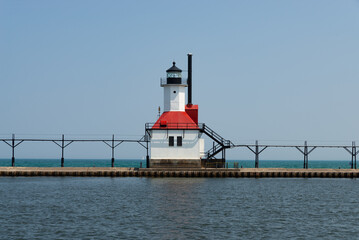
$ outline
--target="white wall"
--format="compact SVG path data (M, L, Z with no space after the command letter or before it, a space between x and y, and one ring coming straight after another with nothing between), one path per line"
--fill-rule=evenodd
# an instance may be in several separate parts
M150 158L153 159L201 159L201 150L204 149L204 139L199 139L199 131L197 130L151 130L152 133L150 149ZM169 136L174 136L174 146L172 147L169 146ZM182 136L182 146L177 146L177 136ZM203 146L200 145L202 141Z
M200 138L199 140L200 148L200 157L203 158L204 158L205 154L204 143L204 139Z
M182 85L183 86L177 85L165 85L164 88L164 112L171 111L185 111L185 103L186 99L185 90L186 87Z

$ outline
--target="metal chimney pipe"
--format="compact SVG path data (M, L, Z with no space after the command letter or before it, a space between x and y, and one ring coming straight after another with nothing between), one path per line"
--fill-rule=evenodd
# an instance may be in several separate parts
M188 53L188 78L187 82L188 86L188 105L192 105L192 54L190 53Z

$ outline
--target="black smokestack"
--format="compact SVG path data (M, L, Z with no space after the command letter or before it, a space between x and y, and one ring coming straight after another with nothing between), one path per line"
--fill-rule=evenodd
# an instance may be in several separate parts
M188 55L188 78L187 82L188 86L188 105L192 105L192 55L190 52Z

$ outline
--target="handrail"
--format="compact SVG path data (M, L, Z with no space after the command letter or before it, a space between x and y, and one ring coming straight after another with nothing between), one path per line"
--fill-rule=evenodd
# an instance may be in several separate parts
M160 86L162 87L166 85L171 85L173 84L169 83L168 84L167 77L161 77L160 80ZM183 77L180 78L180 83L177 84L181 85L186 86L188 85L188 79Z
M210 149L206 152L205 153L206 158L208 159L212 157L217 154L217 150L219 152L223 149L219 148L221 147L221 144L218 143L215 145Z
M205 124L203 130L208 134L206 135L210 135L218 140L218 142L221 142L223 146L228 147L232 147L235 145L229 140L227 140L222 137L210 128L207 126ZM207 133L206 131L207 129Z
M202 123L197 124L195 123L166 123L162 125L161 124L162 123L155 123L146 123L145 126L146 130L149 130L153 128L158 129L166 129L170 128L185 129L193 129L200 130L203 128L204 124Z

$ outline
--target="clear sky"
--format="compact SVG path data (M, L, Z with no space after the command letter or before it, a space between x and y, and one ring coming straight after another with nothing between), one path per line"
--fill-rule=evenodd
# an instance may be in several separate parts
M350 144L355 139L359 144L359 47L359 0L291 0L179 1L124 1L93 1L87 0L65 1L39 1L0 0L0 133L2 137L15 133L20 136L58 136L63 133L72 136L100 135L139 138L144 132L144 123L156 121L158 106L163 106L163 93L158 81L174 59L184 71L187 67L187 53L193 53L193 102L199 105L200 112L199 119L228 139L236 143L252 143L257 139L263 143L300 143L306 139L310 143L333 144ZM60 149L54 144L35 144L25 143L17 148L17 157L59 157ZM74 144L67 149L67 157L82 157L105 158L111 155L107 146L98 144ZM116 158L142 158L146 153L141 147L128 144L118 147ZM277 150L265 150L261 157L267 159L303 159L298 151ZM312 155L314 159L349 159L350 155L343 150L315 150ZM228 151L228 157L232 159L252 159L253 155L245 148ZM0 146L0 158L10 157L10 148L3 142Z

